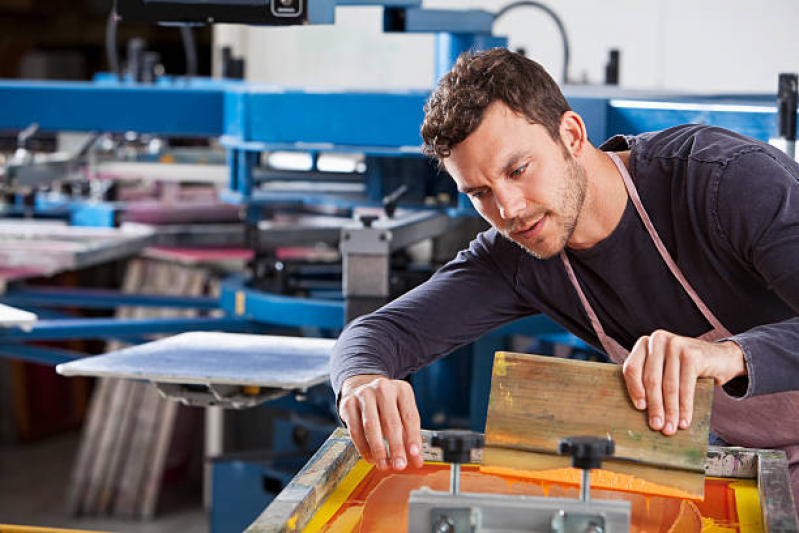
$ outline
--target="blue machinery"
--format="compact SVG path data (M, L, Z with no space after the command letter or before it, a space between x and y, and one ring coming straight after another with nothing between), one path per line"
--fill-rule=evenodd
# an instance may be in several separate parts
M217 137L226 150L229 174L226 200L243 206L247 224L255 226L263 216L263 207L288 202L307 205L330 203L341 209L376 205L401 182L392 173L405 171L436 187L449 178L437 176L421 158L419 129L428 92L304 91L225 80L161 79L152 84L134 83L100 75L93 83L0 81L0 130L21 130L36 122L42 130L61 131L139 132L166 136ZM330 298L298 298L257 290L241 277L224 281L219 299L128 295L108 291L8 289L0 301L39 312L42 319L29 328L11 327L0 330L0 355L54 365L83 356L67 350L28 345L26 341L78 338L116 338L138 343L155 334L205 330L236 332L266 332L272 327L312 328L317 335L334 336L348 320L376 307L390 297L389 264L391 253L409 244L444 233L453 219L474 213L464 196L433 207L424 207L419 194L406 203L410 211L394 219L365 220L337 230L343 257L343 291ZM777 111L773 95L699 97L625 92L614 88L565 87L564 91L574 110L583 116L594 145L617 133L634 134L684 123L711 123L766 141L777 132ZM443 360L413 378L425 428L464 422L480 430L490 378L490 358L477 356L492 352L507 334L520 333L587 348L545 318L535 317L510 325L477 341L472 350ZM468 49L506 45L506 39L491 35L491 13L421 10L420 1L294 0L295 20L279 24L331 22L334 5L381 5L385 7L384 30L436 33L437 77L449 69L457 55ZM261 154L275 149L310 153L347 152L365 154L367 163L363 189L345 195L322 191L295 193L260 187L264 179L258 168ZM193 308L205 313L221 307L225 317L136 320L63 318L51 309L70 306L110 308L123 305ZM466 380L471 382L470 402L465 409L455 385ZM381 273L369 278L364 271Z
M139 132L167 136L217 137L226 149L229 173L227 200L244 206L248 224L258 224L263 206L288 201L309 204L329 202L344 208L376 204L398 184L390 182L397 165L383 165L387 161L411 164L411 171L425 180L448 181L436 175L421 158L419 129L428 92L305 91L225 80L162 78L151 84L135 83L100 74L93 83L0 81L0 130L21 130L36 122L42 130L61 131ZM423 209L417 197L408 219L376 221L343 229L344 294L333 298L294 298L252 289L243 278L225 281L219 300L135 296L87 291L43 292L25 288L8 290L1 301L37 310L68 305L111 308L120 305L190 306L202 311L221 307L225 318L130 320L64 319L47 312L31 329L9 328L0 331L3 355L52 364L83 355L61 350L25 345L24 341L95 337L143 341L148 335L200 330L261 331L272 326L310 327L323 334L334 335L349 319L375 307L388 298L388 255L399 247L445 232L449 219L474 213L464 196L443 205ZM565 92L574 110L582 115L595 145L616 133L634 134L682 123L709 123L767 141L777 130L777 111L773 95L698 97L629 92L610 87L565 86ZM384 5L384 31L434 32L437 76L449 69L456 56L467 49L506 45L506 39L491 35L492 14L479 11L441 11L421 9L419 0L356 1L305 0L305 9L294 23L332 22L333 5ZM358 152L368 157L363 190L346 196L323 191L298 193L262 189L257 166L263 151ZM532 335L562 335L561 329L542 318L511 326ZM357 274L365 269L381 269L384 275L369 287ZM392 235L390 246L385 245L387 233Z
M224 81L150 86L140 84L12 82L0 82L0 129L19 130L36 121L42 129L74 131L137 131L171 135L219 136L228 151L230 200L246 206L251 222L257 222L262 205L287 199L286 194L259 191L253 172L261 153L266 150L351 151L382 157L419 158L419 130L426 93L367 92L303 92ZM677 98L641 98L623 94L592 96L565 88L572 107L584 117L593 143L598 143L616 133L634 134L688 122L716 124L766 141L777 129L777 115L772 96ZM296 326L304 325L336 330L344 325L343 303L339 300L294 299L247 290L243 283L234 281L224 284L219 304L229 317L215 322L209 319L106 323L41 320L31 331L15 330L0 331L0 337L7 341L94 336L132 336L202 329L247 330L259 323ZM385 193L380 180L374 180L366 186L366 194L340 199L328 193L295 195L291 200L316 204L327 199L346 205L375 205ZM457 215L470 212L462 197L457 204L415 215L427 225L440 214ZM22 305L29 299L35 305L45 304L46 296L26 290L8 290L4 302ZM72 305L97 306L89 292L73 293ZM127 303L133 297L118 295L114 300L105 294L102 299L110 307ZM175 301L160 296L152 303L169 308ZM440 34L438 44L452 42L452 35Z

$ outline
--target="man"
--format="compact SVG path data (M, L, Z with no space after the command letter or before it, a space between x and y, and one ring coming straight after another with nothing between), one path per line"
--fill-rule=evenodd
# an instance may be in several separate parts
M730 445L783 448L788 454L795 494L799 491L799 395L788 391L799 386L799 316L799 166L781 152L765 144L718 128L690 125L632 137L614 137L598 149L589 143L583 119L572 111L555 83L538 64L503 48L461 57L430 97L422 130L425 152L435 157L492 227L427 282L370 315L353 322L340 336L332 360L331 381L340 399L339 412L362 456L384 470L421 465L419 417L410 385L399 379L496 327L526 315L544 313L624 366L625 383L635 407L647 411L650 428L669 436L690 426L696 378L711 377L717 385L711 431Z

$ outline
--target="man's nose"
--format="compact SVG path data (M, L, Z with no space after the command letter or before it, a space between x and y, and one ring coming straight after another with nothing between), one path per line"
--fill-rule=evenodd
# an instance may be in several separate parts
M507 187L500 187L495 190L495 197L500 217L507 220L513 219L523 213L525 208L525 200L522 194L514 188L506 186Z

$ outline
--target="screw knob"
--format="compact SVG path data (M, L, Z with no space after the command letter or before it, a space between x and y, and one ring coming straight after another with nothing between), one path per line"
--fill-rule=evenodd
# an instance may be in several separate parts
M484 438L483 434L464 430L448 430L438 432L432 436L430 442L432 446L440 447L442 450L444 462L455 463L459 464L471 462L471 450L477 448L482 448L484 444Z
M371 228L374 222L379 219L379 216L373 215L364 215L359 215L359 219L362 224L365 228Z
M392 218L397 207L399 200L407 193L408 189L407 184L403 184L391 193L383 198L382 203L384 207L384 210L388 218Z
M559 440L559 453L563 455L568 454L572 456L572 467L587 470L601 468L603 458L613 455L615 448L613 440L590 436L577 436Z

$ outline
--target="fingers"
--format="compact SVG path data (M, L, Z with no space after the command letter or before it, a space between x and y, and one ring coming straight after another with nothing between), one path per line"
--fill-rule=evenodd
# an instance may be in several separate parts
M356 448L363 459L371 464L373 460L366 437L363 429L362 418L360 412L359 403L353 395L342 400L340 406L340 416L349 429L350 436Z
M376 397L374 391L371 386L365 386L356 397L358 401L361 414L361 422L370 454L379 469L384 470L388 469L388 454L384 444L382 426Z
M623 365L623 374L629 395L633 404L637 409L642 410L646 408L646 392L642 381L643 373L643 366L646 359L647 351L648 336L639 338Z
M341 400L340 409L341 418L348 426L352 440L364 460L372 462L381 470L403 470L409 465L417 468L422 466L420 419L411 386L404 381L379 377L351 391L349 395Z
M671 352L665 355L663 378L662 396L664 405L665 415L663 430L663 435L672 435L677 432L680 415L680 401L682 397L681 382L681 360L680 355ZM671 340L666 342L671 345Z
M695 393L698 376L697 364L695 362L695 354L689 353L682 358L680 372L679 408L680 412L679 428L684 429L688 428L692 421L692 417Z
M649 421L649 425L653 430L660 431L664 426L664 412L662 386L666 343L660 334L657 331L648 337L647 355L644 367L642 380L646 393Z
M397 383L387 380L381 380L375 384L377 391L377 402L383 435L388 443L390 455L386 457L386 462L390 461L390 466L396 470L403 470L407 464L404 441L404 429L397 403L398 396Z
M673 435L680 429L687 429L692 421L694 398L698 378L713 373L706 369L708 359L712 359L715 350L720 350L717 345L697 339L683 337L661 330L639 339L624 364L624 376L629 395L636 407L648 410L649 425L653 430L660 431L665 435ZM645 398L645 404L641 403L641 397Z
M409 463L413 468L420 468L423 466L421 430L419 414L415 402L415 398L412 387L405 382L406 387L403 387L398 397L398 406L401 418L403 422L406 450Z

